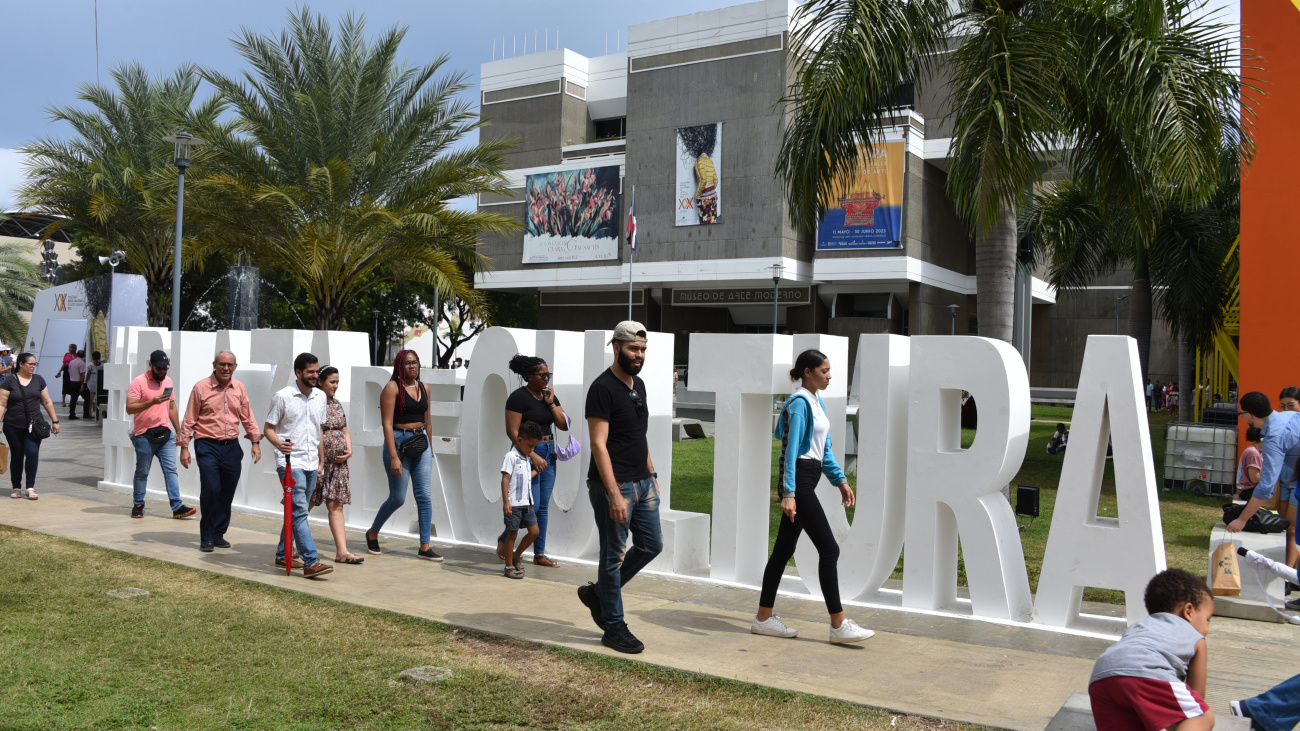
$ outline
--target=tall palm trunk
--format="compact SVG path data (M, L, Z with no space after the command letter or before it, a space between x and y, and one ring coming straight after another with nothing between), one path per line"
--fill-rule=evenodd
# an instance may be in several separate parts
M1152 294L1146 248L1140 244L1136 248L1133 269L1133 282L1131 287L1129 315L1129 333L1137 342L1141 374L1143 379L1147 378L1149 371L1149 360L1151 345L1152 315Z
M997 219L987 231L977 235L976 246L976 281L978 304L978 334L982 337L999 339L1009 343L1013 341L1017 243L1017 215L1014 208L1004 208L999 214Z
M1193 416L1193 401L1196 385L1194 381L1194 351L1190 344L1189 338L1185 335L1179 338L1178 351L1178 377L1179 401L1178 412L1180 421L1191 421Z

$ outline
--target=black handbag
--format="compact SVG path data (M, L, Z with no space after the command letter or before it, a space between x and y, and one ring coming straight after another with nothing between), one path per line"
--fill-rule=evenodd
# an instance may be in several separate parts
M1289 521L1268 510L1261 508L1249 519L1244 527L1243 531L1267 534L1285 532L1290 525ZM1246 506L1233 503L1223 505L1223 521L1225 525L1239 518Z
M159 426L150 428L144 431L143 436L152 444L158 445L167 442L171 437L171 430L165 426Z
M25 414L28 420L30 437L38 441L43 440L51 436L52 430L51 424L41 415L39 411L34 414L28 412L25 392L21 383L15 374L14 380L19 390L20 399L23 404Z
M419 458L429 447L429 442L426 434L422 432L409 437L398 446L398 450L402 457L413 460Z

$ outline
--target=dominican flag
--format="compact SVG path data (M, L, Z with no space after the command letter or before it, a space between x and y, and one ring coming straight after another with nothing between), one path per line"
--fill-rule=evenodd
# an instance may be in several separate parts
M635 189L633 189L632 201L626 225L626 232L627 240L631 247L632 253L636 253L636 214Z

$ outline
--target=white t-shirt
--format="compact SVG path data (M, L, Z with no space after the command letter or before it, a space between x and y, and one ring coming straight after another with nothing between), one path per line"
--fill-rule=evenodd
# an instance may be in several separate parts
M501 470L503 474L510 475L509 497L511 506L523 506L532 504L531 493L531 479L532 465L531 460L518 452L517 448L512 448L505 456Z
M800 456L800 458L811 458L821 462L824 458L825 446L829 431L829 420L825 413L817 396L801 386L793 393L792 398L800 394L807 399L811 406L812 419L810 445L809 450Z

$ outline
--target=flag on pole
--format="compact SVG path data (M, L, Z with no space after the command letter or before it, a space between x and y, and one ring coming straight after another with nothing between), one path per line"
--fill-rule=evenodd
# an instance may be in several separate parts
M633 188L632 203L629 211L626 228L627 236L627 240L634 254L637 248L636 239L636 213L635 188Z

